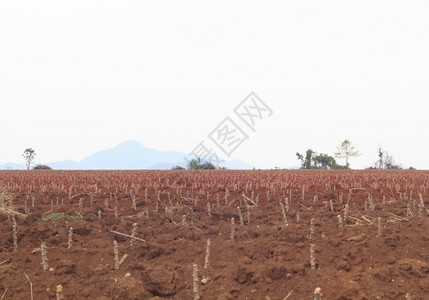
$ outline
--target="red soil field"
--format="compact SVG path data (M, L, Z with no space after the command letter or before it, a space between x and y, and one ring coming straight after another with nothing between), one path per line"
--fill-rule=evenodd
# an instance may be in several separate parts
M55 299L57 285L63 285L63 299L193 299L193 263L198 266L199 299L313 299L315 288L321 287L321 299L408 299L429 299L429 211L429 171L279 171L232 171L226 170L204 171L44 171L0 171L0 254L0 299L51 299ZM43 271L41 243L46 243L48 269ZM133 223L137 223L136 239L131 246L131 238L113 232L132 235ZM118 259L125 258L115 270L114 240L118 245ZM207 238L211 244L208 263L205 269ZM16 223L16 252L14 251L13 218ZM73 227L72 244L68 249L69 227ZM231 240L231 218L235 221L235 234ZM314 245L314 262L310 258L310 246ZM287 224L283 216L280 203L284 206ZM238 206L242 214L242 225L238 212ZM342 227L338 222L339 215L342 220Z

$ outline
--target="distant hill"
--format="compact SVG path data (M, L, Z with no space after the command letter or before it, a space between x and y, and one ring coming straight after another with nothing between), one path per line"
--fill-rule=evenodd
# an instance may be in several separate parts
M162 151L148 148L133 140L128 140L112 148L97 152L79 161L66 160L57 162L45 163L54 169L66 169L70 170L89 169L97 170L98 169L109 169L113 170L118 169L170 169L177 165L184 167L187 165L185 158L191 160L193 157L188 154L175 151ZM230 160L220 165L229 169L251 169L251 166L238 160ZM9 164L0 165L0 169L6 169L9 165L9 169L25 169L25 166L17 164L7 163Z

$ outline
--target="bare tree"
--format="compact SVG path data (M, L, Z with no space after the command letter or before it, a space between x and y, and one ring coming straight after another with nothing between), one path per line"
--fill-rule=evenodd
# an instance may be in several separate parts
M386 151L381 148L380 147L378 151L379 153L379 157L378 161L374 164L374 168L379 169L401 169L401 166L396 164L394 159L392 155L389 155L387 151Z
M337 147L337 151L334 156L341 159L345 159L345 162L348 169L349 167L349 158L352 157L360 156L361 154L355 147L348 139L346 139Z

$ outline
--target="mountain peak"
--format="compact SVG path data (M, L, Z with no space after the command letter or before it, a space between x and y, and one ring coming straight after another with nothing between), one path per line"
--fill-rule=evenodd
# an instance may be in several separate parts
M123 146L130 147L134 147L138 146L140 147L144 147L144 146L135 140L131 139L129 140L127 140L116 145L118 146L115 147Z

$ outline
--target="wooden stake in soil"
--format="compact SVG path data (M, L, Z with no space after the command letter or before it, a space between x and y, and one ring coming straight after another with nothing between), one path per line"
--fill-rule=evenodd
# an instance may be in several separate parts
M56 288L56 300L59 300L64 299L63 294L63 286L61 285L57 285Z
M339 228L343 227L343 224L341 215L337 215L338 223L338 227L341 227Z
M81 197L79 200L79 212L82 213L83 205L83 200Z
M381 238L381 232L382 228L381 223L381 217L378 217L377 221L378 225L378 238Z
M210 248L211 245L210 238L207 239L206 253L205 260L204 269L206 270L208 268L209 264Z
M99 209L98 214L98 219L101 220L101 212Z
M197 264L193 264L193 300L198 300L200 298L198 289L199 291L198 280L199 282L198 275L198 268Z
M289 201L287 197L285 199L285 209L287 213L289 210Z
M237 211L239 218L240 226L244 226L244 223L241 210L240 207L237 207Z
M115 270L119 270L119 260L118 245L116 239L113 243L114 247L114 256L115 266Z
M234 242L235 230L235 219L233 218L231 218L231 234L230 238L232 242Z
M46 256L47 252L46 247L46 245L43 241L41 244L41 249L42 261L43 271L45 272L48 268L48 264L47 262L48 260Z
M305 185L303 185L302 188L302 202L304 202L305 192Z
M407 217L411 215L412 216L413 216L411 210L411 202L408 202L407 209L407 214L406 215Z
M16 253L18 248L17 241L17 237L16 224L13 224L13 251L14 252Z
M283 203L280 202L281 211L283 216L284 222L286 227L288 227L287 217L286 216L285 209Z
M314 300L321 300L321 288L319 287L317 287L314 292Z
M347 219L348 215L349 205L347 204L345 204L344 215L344 223L348 224L347 223Z
M130 241L130 246L133 246L135 242L135 239L134 238L137 234L137 223L133 223L132 228L132 232L131 236L133 237Z
M212 217L210 204L211 203L207 202L207 208L208 216L211 217Z
M369 209L374 210L375 207L372 200L373 198L371 194L369 192L368 195L368 201Z
M311 269L314 270L315 270L315 255L314 244L311 244L310 247L310 259Z
M133 210L136 210L136 197L132 192L131 194L132 202L132 206Z
M69 250L72 246L73 229L73 227L70 227L69 231L68 240L68 248Z

